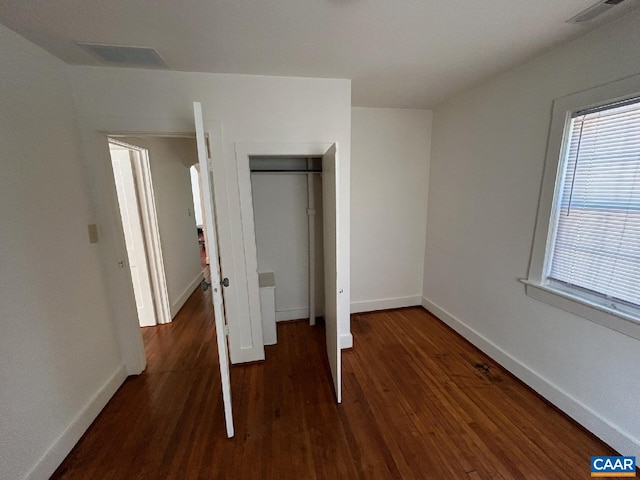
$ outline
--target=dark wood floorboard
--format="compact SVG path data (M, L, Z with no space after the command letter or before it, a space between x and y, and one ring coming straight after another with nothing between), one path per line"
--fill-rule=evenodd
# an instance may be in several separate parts
M128 378L52 478L57 479L258 479L588 479L590 455L615 455L613 450L554 408L422 308L413 308L354 315L352 320L355 348L343 353L343 405L335 405L321 327L301 321L278 324L278 345L266 348L267 362L231 367L236 437L228 440L225 436L212 308L208 294L196 290L172 324L142 329L149 367L142 375Z

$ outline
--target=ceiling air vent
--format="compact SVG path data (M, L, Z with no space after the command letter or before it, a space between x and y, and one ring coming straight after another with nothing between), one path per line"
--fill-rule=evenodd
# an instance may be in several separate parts
M78 45L92 54L103 62L113 65L132 67L163 68L168 68L166 64L155 48L112 45L97 44L77 42Z
M599 2L584 10L568 20L566 23L581 23L586 22L591 20L613 7L623 2L625 0L604 0Z

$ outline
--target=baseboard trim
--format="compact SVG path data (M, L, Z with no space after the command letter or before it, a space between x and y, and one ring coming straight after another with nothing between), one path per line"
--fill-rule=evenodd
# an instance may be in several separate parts
M193 280L189 284L181 294L171 305L170 310L171 318L173 319L194 291L204 278L204 272L199 272Z
M445 323L475 346L495 360L519 379L591 432L622 454L640 456L640 441L610 422L599 414L503 350L498 346L466 324L427 298L422 297L421 305L428 311Z
M40 459L26 475L23 480L45 480L49 479L109 401L127 377L126 366L122 363L111 376L89 400L67 427L51 445Z
M303 308L299 309L280 310L275 312L276 322L295 320L309 318L309 308ZM323 309L316 309L316 317L323 316Z
M408 307L421 305L422 296L418 295L415 296L397 297L389 298L365 301L361 301L351 302L351 313L359 313Z
M276 322L304 319L309 317L309 308L304 308L302 309L296 309L276 311ZM340 348L343 349L348 349L353 347L353 337L351 333L341 334L339 338ZM323 309L316 309L316 317L319 317L323 315Z
M341 350L353 348L353 337L351 333L346 333L348 334L341 334L340 337L340 346Z

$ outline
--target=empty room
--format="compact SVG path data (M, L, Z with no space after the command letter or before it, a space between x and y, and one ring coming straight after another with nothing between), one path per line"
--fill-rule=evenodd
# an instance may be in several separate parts
M636 477L640 447L640 124L640 0L443 1L319 0L153 2L0 0L0 323L0 479L548 479Z

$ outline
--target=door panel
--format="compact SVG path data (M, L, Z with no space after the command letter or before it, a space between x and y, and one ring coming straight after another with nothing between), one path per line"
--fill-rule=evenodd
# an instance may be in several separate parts
M325 154L322 159L323 214L325 301L324 315L326 334L327 353L331 370L337 402L341 404L341 351L339 343L340 337L339 319L341 290L338 282L339 272L338 243L339 239L338 216L339 202L338 179L338 155L337 146L335 143Z
M145 247L145 243L139 211L139 206L129 149L110 149L116 189L127 250L129 266L131 274L140 327L153 326L157 324Z
M209 167L210 160L208 152L214 150L207 148L208 139L205 135L201 103L194 102L194 111L198 156L200 168L203 202L203 210L207 232L210 263L212 301L214 310L219 362L226 428L228 438L233 437L234 433L230 380L229 361L226 333L226 322L221 280L219 258L219 248L217 232L216 213L212 174Z

